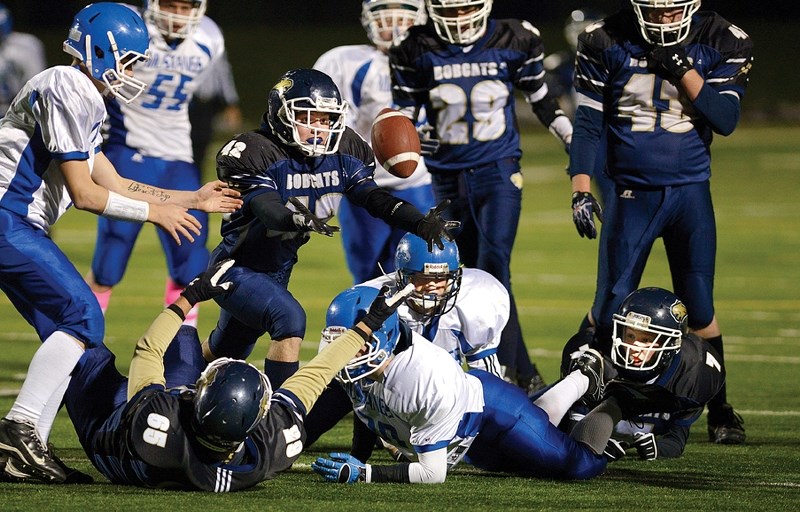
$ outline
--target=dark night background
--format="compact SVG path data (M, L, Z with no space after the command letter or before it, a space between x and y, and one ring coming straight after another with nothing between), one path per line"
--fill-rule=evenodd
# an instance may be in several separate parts
M357 0L209 0L208 13L223 29L244 113L249 122L257 122L263 109L266 93L279 76L288 69L312 66L318 56L330 48L344 44L364 44L367 40L359 21L361 2ZM795 35L800 25L800 2L792 0L770 0L759 2L751 0L703 0L701 9L714 10L746 31L755 43L755 65L750 86L743 104L743 120L762 122L798 122L800 118L800 92L796 91L800 75L796 66L788 65L788 60L796 60L797 41ZM527 19L540 29L548 53L567 48L563 36L563 23L574 8L589 7L608 14L630 5L628 0L495 0L492 16L496 18L510 17ZM25 0L5 0L15 19L15 29L39 36L45 43L49 65L66 64L70 61L61 51L61 44L74 14L91 1ZM139 0L128 0L132 4L140 4Z

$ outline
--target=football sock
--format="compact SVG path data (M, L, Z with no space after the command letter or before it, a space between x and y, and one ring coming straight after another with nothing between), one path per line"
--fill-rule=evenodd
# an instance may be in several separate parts
M726 385L724 382L719 392L708 402L708 410L718 410L722 405L727 403ZM725 368L724 357L723 342L722 335L708 338L704 340L712 346L719 356L719 361L722 367Z
M104 316L108 308L113 289L110 289L104 292L100 292L92 291L92 292L100 306L102 312Z
M573 439L586 445L597 455L603 454L613 431L614 426L621 420L622 414L621 409L614 398L610 398L605 400L590 412L576 424L570 435Z
M265 359L264 372L269 379L273 390L278 389L283 383L287 379L299 369L299 362L287 362Z
M548 415L551 424L557 426L572 405L581 398L588 388L589 382L589 378L584 375L579 371L574 371L562 379L555 383L534 401L534 404L544 410Z
M166 281L164 296L164 303L165 307L176 301L185 288L172 281L169 277ZM197 328L199 312L199 304L195 304L187 314L182 324L187 325Z
M50 400L56 400L59 404L66 388L63 384L68 378L83 353L83 348L77 343L75 339L63 332L56 331L44 341L34 355L29 366L27 375L17 398L7 416L10 420L16 417L28 419L37 426ZM62 396L56 396L60 389ZM48 421L52 424L52 418Z
M39 435L42 440L47 440L58 412L61 407L62 401L68 386L71 380L71 376L68 376L50 398L46 404L44 409L36 425Z

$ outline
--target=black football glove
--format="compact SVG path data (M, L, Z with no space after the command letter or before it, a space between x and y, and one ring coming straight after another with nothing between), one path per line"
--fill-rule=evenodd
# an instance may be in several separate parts
M232 284L231 282L218 283L221 277L234 263L234 259L226 259L207 269L192 280L186 287L181 294L192 306L200 302L209 300L228 291Z
M400 290L391 297L387 295L391 289L387 286L383 286L369 308L367 314L361 321L369 327L373 332L379 330L383 324L397 309L404 299L408 297L414 290L414 286L409 283L406 287Z
M421 150L420 153L423 156L430 156L434 154L438 151L440 144L440 140L434 136L435 132L434 127L426 123L416 127L417 132L419 137Z
M333 234L341 229L337 226L331 226L326 223L333 217L331 216L321 219L312 213L308 209L300 200L295 197L290 197L288 201L295 207L296 211L293 215L293 222L299 228L304 231L313 231L331 237L335 235Z
M648 66L650 71L664 74L669 78L679 81L692 67L687 57L684 47L677 45L671 46L657 46L649 53L648 60Z
M456 221L445 221L442 217L442 213L450 205L450 200L446 199L430 210L417 225L415 234L427 242L428 251L432 252L434 242L439 249L444 249L443 238L449 241L454 240L448 231L460 227L460 222Z
M604 454L608 462L613 462L618 460L624 457L629 444L624 441L619 441L615 439L610 438L606 447L604 451Z
M573 221L581 237L586 237L593 240L597 235L597 231L594 220L595 214L599 221L603 223L603 215L602 208L598 202L590 192L575 192L572 196Z
M658 454L656 439L655 435L651 433L636 432L634 435L634 440L633 445L636 449L640 458L644 460L654 460L657 458Z

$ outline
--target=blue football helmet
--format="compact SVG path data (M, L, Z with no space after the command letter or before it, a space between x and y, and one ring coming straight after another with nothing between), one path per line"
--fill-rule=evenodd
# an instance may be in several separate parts
M149 37L144 21L137 13L124 5L104 2L89 5L77 13L70 28L68 37L63 44L63 51L84 63L93 78L104 83L108 93L129 104L143 92L148 84L127 74L134 64L146 61L149 57Z
M692 17L700 8L701 0L630 0L637 18L641 34L648 43L659 46L669 46L679 44L688 36L691 25ZM680 20L664 23L651 18L650 14L652 10L663 10L666 9L682 9L682 16Z
M326 318L326 326L323 330L320 345L320 351L350 328L359 322L367 313L371 304L378 295L379 290L365 286L356 286L339 293L332 301L327 311ZM336 378L342 382L347 383L355 382L372 374L390 357L396 345L400 335L400 327L398 314L394 312L384 323L380 329L373 332L371 338L366 344L366 351L350 360L338 374Z
M371 42L381 50L387 50L396 38L403 35L411 26L425 24L427 18L424 0L363 0L361 22Z
M4 40L13 30L13 18L11 13L8 9L4 4L0 4L0 42Z
M627 296L613 316L612 350L611 357L613 364L623 378L643 382L650 380L666 368L680 350L683 336L688 332L688 318L686 305L673 293L661 288L650 287L638 289Z
M149 23L156 27L163 37L169 40L184 39L192 35L199 25L205 13L207 5L207 0L174 0L174 2L190 4L191 8L187 14L180 14L162 9L161 3L172 3L173 0L166 1L162 0L145 0L144 13L144 19Z
M463 270L457 245L454 241L443 240L444 248L440 249L434 244L432 251L428 251L428 242L413 234L408 233L401 238L395 253L395 264L398 290L412 283L416 287L426 282L437 282L446 281L443 294L415 290L406 300L406 304L415 312L428 318L443 315L454 307L461 284Z
M345 130L348 105L342 98L339 89L328 75L315 69L294 69L285 73L270 91L268 98L268 110L264 116L270 128L285 144L297 148L307 156L321 156L335 153L338 149L342 134ZM321 127L321 123L308 123L318 112L329 115L329 124ZM303 138L298 129L306 130L310 135Z
M426 0L429 16L433 22L436 31L439 37L450 42L451 44L464 45L472 44L485 34L492 7L492 0Z
M254 429L257 425L268 413L272 389L268 378L254 366L242 360L219 358L208 365L196 382L196 392L193 399L194 409L192 424L199 443L212 451L227 452L234 450Z

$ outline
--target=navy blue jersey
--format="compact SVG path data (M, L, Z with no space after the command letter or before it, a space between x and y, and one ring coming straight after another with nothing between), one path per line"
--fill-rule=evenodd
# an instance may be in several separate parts
M374 171L374 155L368 144L351 129L344 131L337 154L315 157L304 157L296 150L288 147L267 130L257 130L237 135L222 148L217 156L217 172L220 179L242 192L244 203L242 208L223 221L221 229L222 240L220 250L215 251L215 257L231 257L236 259L237 265L268 273L288 270L297 260L297 250L309 240L309 233L300 231L282 232L271 230L258 219L250 207L252 200L260 194L271 191L279 193L286 206L290 197L298 197L318 218L326 218L336 214L343 193L353 200L352 192L363 187L376 187L372 178Z
M547 93L543 66L544 48L537 29L526 21L509 20L489 20L486 33L471 46L452 45L439 39L432 24L411 27L404 40L390 50L394 102L401 108L424 105L430 124L435 125L441 145L437 152L424 160L432 172L461 170L468 167L477 167L506 158L522 156L516 118L514 88L519 89L531 102L540 101Z
M292 394L278 390L272 397L269 413L229 459L223 462L210 461L202 456L208 451L197 445L196 437L186 431L191 428L192 404L192 390L165 390L160 386L151 386L141 391L124 406L117 409L92 439L91 451L87 449L99 471L113 483L139 486L222 492L235 491L251 487L289 468L301 453L305 437L302 421L305 408L296 405Z
M575 88L582 97L580 104L603 112L607 127L609 173L618 185L632 188L667 186L706 181L710 176L710 145L712 141L712 128L695 109L687 97L670 81L648 69L647 56L651 48L642 40L634 13L627 10L615 14L579 36ZM740 100L744 94L752 58L752 42L747 34L715 13L701 12L694 16L689 34L683 44L690 62L708 86L723 94L731 94Z

